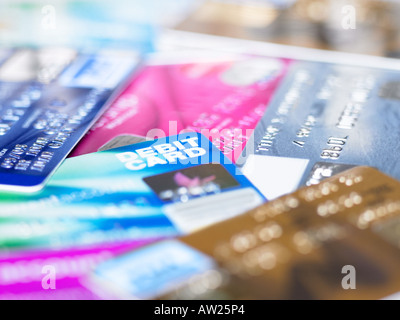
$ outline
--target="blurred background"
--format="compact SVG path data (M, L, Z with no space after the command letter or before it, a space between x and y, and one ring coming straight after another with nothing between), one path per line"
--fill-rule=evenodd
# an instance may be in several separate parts
M154 45L165 28L200 33L315 48L393 57L400 57L400 44L399 25L400 5L398 1L370 0L140 0L79 0L0 0L0 41L2 46L25 45L33 46L48 45L66 45L80 48L109 46L118 47L135 47L147 52L154 50Z

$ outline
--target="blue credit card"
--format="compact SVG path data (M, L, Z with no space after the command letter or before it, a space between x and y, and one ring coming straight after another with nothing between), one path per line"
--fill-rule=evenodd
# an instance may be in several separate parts
M45 248L78 246L83 245L107 243L126 240L142 242L144 240L169 237L190 233L209 225L243 213L263 203L265 199L229 159L224 156L205 136L197 133L183 134L72 158L66 160L42 191L31 195L26 194L0 193L0 246L17 248L38 247Z
M104 50L96 53L79 53L72 49L54 48L30 49L21 48L10 50L0 62L0 189L5 190L28 192L36 191L43 187L45 182L91 126L98 118L120 91L129 77L138 67L139 58L137 52Z
M99 264L91 275L83 281L85 285L105 299L151 299L166 293L184 283L194 276L210 270L216 267L215 261L210 257L177 240L166 240L143 248L136 251L132 251Z
M283 81L273 97L262 119L256 128L241 157L237 163L250 180L259 188L268 199L272 199L295 190L298 186L315 184L327 177L357 165L366 165L374 167L395 178L400 179L400 164L397 157L400 151L400 132L398 128L400 124L400 71L335 64L300 61L293 60Z

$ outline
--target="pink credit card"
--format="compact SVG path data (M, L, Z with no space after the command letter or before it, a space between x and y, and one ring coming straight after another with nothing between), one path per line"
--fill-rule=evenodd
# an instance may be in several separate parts
M106 145L116 146L127 145L139 137L151 139L174 135L186 130L190 130L203 133L229 158L234 161L238 158L253 130L261 118L272 95L285 73L290 62L286 60L246 56L228 61L187 63L183 64L153 65L145 67L141 73L133 79L128 87L76 147L71 156L76 156L99 151Z
M141 241L126 243L122 243L105 246L99 246L57 251L39 251L2 253L0 257L0 300L96 300L100 298L81 284L80 279L85 276L99 263L114 256L118 255L154 241Z

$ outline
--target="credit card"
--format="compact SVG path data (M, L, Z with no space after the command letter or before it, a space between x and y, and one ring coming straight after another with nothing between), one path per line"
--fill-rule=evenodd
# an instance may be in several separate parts
M41 49L14 49L0 66L0 190L31 192L41 189L47 180L90 127L118 94L124 83L138 67L139 58L137 53L129 51L102 50L96 53L79 53L71 49L53 48Z
M177 134L185 130L191 130L203 133L229 158L235 162L239 157L254 128L262 116L272 94L280 82L287 69L287 62L283 59L274 59L237 55L235 59L200 62L193 58L185 63L167 63L167 54L156 54L157 59L163 61L163 64L149 65L136 77L132 79L129 86L77 146L71 155L75 156L98 151L104 145L117 139L121 141L127 136L135 135L152 139Z
M400 291L400 277L396 269L399 262L398 243L394 246L374 230L390 221L387 215L376 216L372 226L359 225L360 218L371 217L371 211L393 208L397 205L400 183L371 168L358 167L329 179L316 186L306 187L292 194L267 203L244 214L175 240L164 241L101 263L96 269L91 279L93 289L113 297L145 299L151 298L174 299L379 299ZM151 265L151 268L135 268L138 264ZM349 276L349 269L354 271L354 283ZM400 212L398 208L391 218Z
M130 250L132 250L152 241L140 241L133 243L127 242L108 244L104 244L96 246L84 246L76 249L58 250L50 250L8 251L3 248L0 252L0 300L98 300L100 297L80 284L80 279L85 276L99 263Z
M242 213L262 203L265 199L223 154L203 135L196 133L186 133L178 135L69 159L66 160L42 191L31 195L8 193L0 194L1 211L0 216L0 245L5 248L24 248L29 247L52 248L64 248L128 240L135 241L186 234L206 226Z
M374 167L395 178L400 180L400 167L395 156L399 151L397 142L400 137L396 129L398 125L400 101L396 93L400 82L400 72L393 70L351 66L329 63L298 61L292 63L285 78L271 100L263 117L257 126L237 163L242 168L245 175L270 199L292 192L300 185L311 185L327 177L356 165L365 165Z
M400 249L400 234L399 230L400 216L400 182L375 169L368 167L356 167L335 176L318 185L302 190L299 194L303 200L312 203L316 206L316 211L319 216L326 218L332 217L344 220L361 230L367 230L379 236Z

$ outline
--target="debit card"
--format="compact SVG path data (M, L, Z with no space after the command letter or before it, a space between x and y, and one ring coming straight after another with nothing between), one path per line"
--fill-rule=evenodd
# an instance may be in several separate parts
M90 127L104 111L122 88L126 81L138 67L139 57L136 52L127 51L105 50L94 53L80 53L72 49L56 48L26 49L13 49L0 65L0 184L1 190L31 192L41 189L47 180Z
M60 248L128 240L135 241L175 236L189 233L206 226L242 213L262 203L266 200L223 154L203 135L196 133L187 133L110 150L67 159L42 191L31 195L8 193L0 194L2 209L0 215L1 236L0 243L4 248L45 247Z
M269 202L244 214L222 222L176 240L163 241L100 263L88 281L95 291L115 298L160 299L339 299L381 299L398 292L400 288L400 278L397 271L399 261L397 232L397 243L387 240L378 229L390 224L395 228L400 213L397 196L400 183L376 170L368 167L357 167L328 179L316 186L305 187L294 193ZM353 284L347 276L352 269L356 276ZM136 264L145 264L150 267L135 269Z

